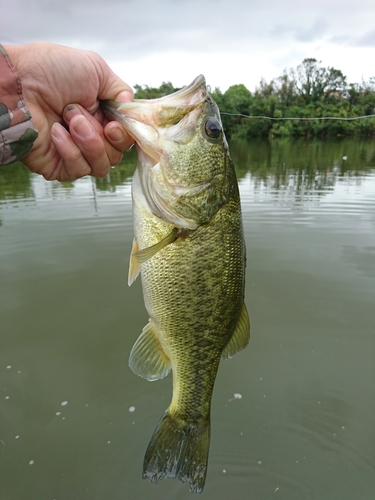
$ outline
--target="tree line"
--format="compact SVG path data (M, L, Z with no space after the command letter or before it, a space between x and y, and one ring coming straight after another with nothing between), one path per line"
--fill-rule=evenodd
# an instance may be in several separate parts
M375 118L370 116L375 114L375 77L360 83L348 83L347 78L340 70L330 67L324 67L315 58L306 58L296 69L285 70L282 75L268 82L262 79L253 93L242 84L231 85L224 93L218 88L211 89L211 94L220 108L224 129L227 137L238 138L295 136L315 137L361 135L366 136L375 136ZM155 88L144 85L135 85L135 98L152 98L164 96L178 90L169 82L163 82L160 87ZM368 118L355 119L364 116Z

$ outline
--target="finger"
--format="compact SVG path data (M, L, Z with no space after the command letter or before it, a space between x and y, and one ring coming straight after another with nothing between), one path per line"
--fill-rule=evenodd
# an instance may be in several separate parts
M104 124L108 123L109 121L104 114L99 102L109 100L122 103L134 101L132 90L122 91L117 94L114 94L110 97L105 98L107 99L100 98L101 100L97 100L94 105L88 108L84 108L88 110L87 111L99 121L99 123Z
M69 126L73 139L79 146L82 152L92 169L92 175L98 177L104 177L108 172L110 166L114 166L118 164L122 157L122 147L114 148L106 139L101 124L84 108L76 104L70 104L65 107L63 114L64 119ZM85 120L79 120L77 123L77 117L84 117L92 128L95 136L91 136L92 131L86 125ZM106 159L103 153L107 155Z
M73 118L77 116L85 116L90 123L94 129L98 134L102 134L103 127L100 121L98 121L97 117L92 115L90 112L80 105L76 104L68 104L63 111L63 117L66 124L70 126L70 123Z
M81 116L85 116L93 128L102 139L109 161L111 166L117 165L121 159L123 151L127 151L131 146L134 141L126 132L121 125L116 122L111 122L106 125L110 130L114 129L114 137L108 134L108 137L101 124L84 108L76 104L70 104L65 107L63 113L64 119L69 126L74 117Z
M104 177L108 172L112 165L117 165L121 159L123 153L110 146L108 143L102 136L103 132L101 130L101 134L97 132L92 124L84 115L79 115L72 118L70 122L70 133L73 140L80 150L83 156L91 168L91 175L98 177Z
M105 135L108 140L114 147L123 151L129 151L134 143L134 139L129 135L122 125L115 121L111 121L105 126L104 131ZM133 101L133 93L128 86L127 90L120 91L115 97L114 100L118 102L129 102Z
M105 136L112 146L118 150L123 151L129 151L134 143L134 139L126 132L122 125L116 122L110 122L104 127L104 132Z
M51 135L52 141L60 157L60 159L54 172L49 176L49 180L59 179L60 181L75 180L91 173L91 167L87 162L78 146L74 142L69 134L62 125L58 123L53 123L51 130Z
M68 125L74 116L83 115L85 116L99 135L102 135L105 142L107 154L109 155L111 164L114 165L114 161L111 162L113 154L116 153L111 149L114 148L118 151L128 151L134 143L134 139L128 134L121 124L115 121L108 122L108 121L100 110L93 116L84 108L76 104L70 104L65 107L63 114L64 119ZM121 93L119 96L120 99L128 98L128 93ZM103 129L101 124L105 124L103 134Z
M132 88L121 79L112 71L104 60L101 58L97 61L102 69L99 74L100 78L98 94L98 98L101 100L116 100L120 102L126 102L134 100L133 92Z

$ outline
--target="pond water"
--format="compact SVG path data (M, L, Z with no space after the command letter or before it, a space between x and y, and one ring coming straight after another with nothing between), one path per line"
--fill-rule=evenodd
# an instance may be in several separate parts
M233 143L231 149L239 177L248 257L246 297L252 328L249 348L220 365L212 403L212 431L208 473L203 499L364 500L375 499L375 140L300 141ZM128 369L127 360L131 347L147 321L139 280L129 289L127 285L127 267L132 238L130 189L136 158L133 152L103 180L85 178L73 183L49 183L16 164L0 169L0 500L57 500L192 499L187 486L170 480L154 485L141 479L143 456L154 429L171 398L171 377L150 384Z

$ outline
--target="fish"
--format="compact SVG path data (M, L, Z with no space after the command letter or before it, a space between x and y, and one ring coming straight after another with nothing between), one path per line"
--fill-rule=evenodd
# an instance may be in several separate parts
M103 112L109 119L119 121L134 139L137 147L138 161L132 182L134 240L130 258L128 281L130 286L141 275L144 303L150 318L131 350L129 364L134 373L150 381L160 380L172 372L173 390L171 402L155 429L145 454L142 477L156 483L165 478L177 478L183 483L188 483L191 493L201 493L205 484L209 451L211 398L220 360L231 357L248 345L250 333L250 322L244 299L246 256L238 183L221 121L219 109L207 89L205 78L201 74L189 85L167 96L124 103L109 101L102 103Z

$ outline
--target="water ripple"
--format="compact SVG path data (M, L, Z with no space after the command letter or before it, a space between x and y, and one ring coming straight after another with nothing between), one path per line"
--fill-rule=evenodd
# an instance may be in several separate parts
M252 222L259 222L269 224L292 222L296 224L311 224L316 222L321 226L331 226L336 227L337 225L350 226L354 229L360 224L375 226L375 173L356 179L356 183L350 182L337 183L334 187L328 187L317 190L305 190L299 191L290 186L280 189L276 189L261 184L249 174L239 182L244 220Z

